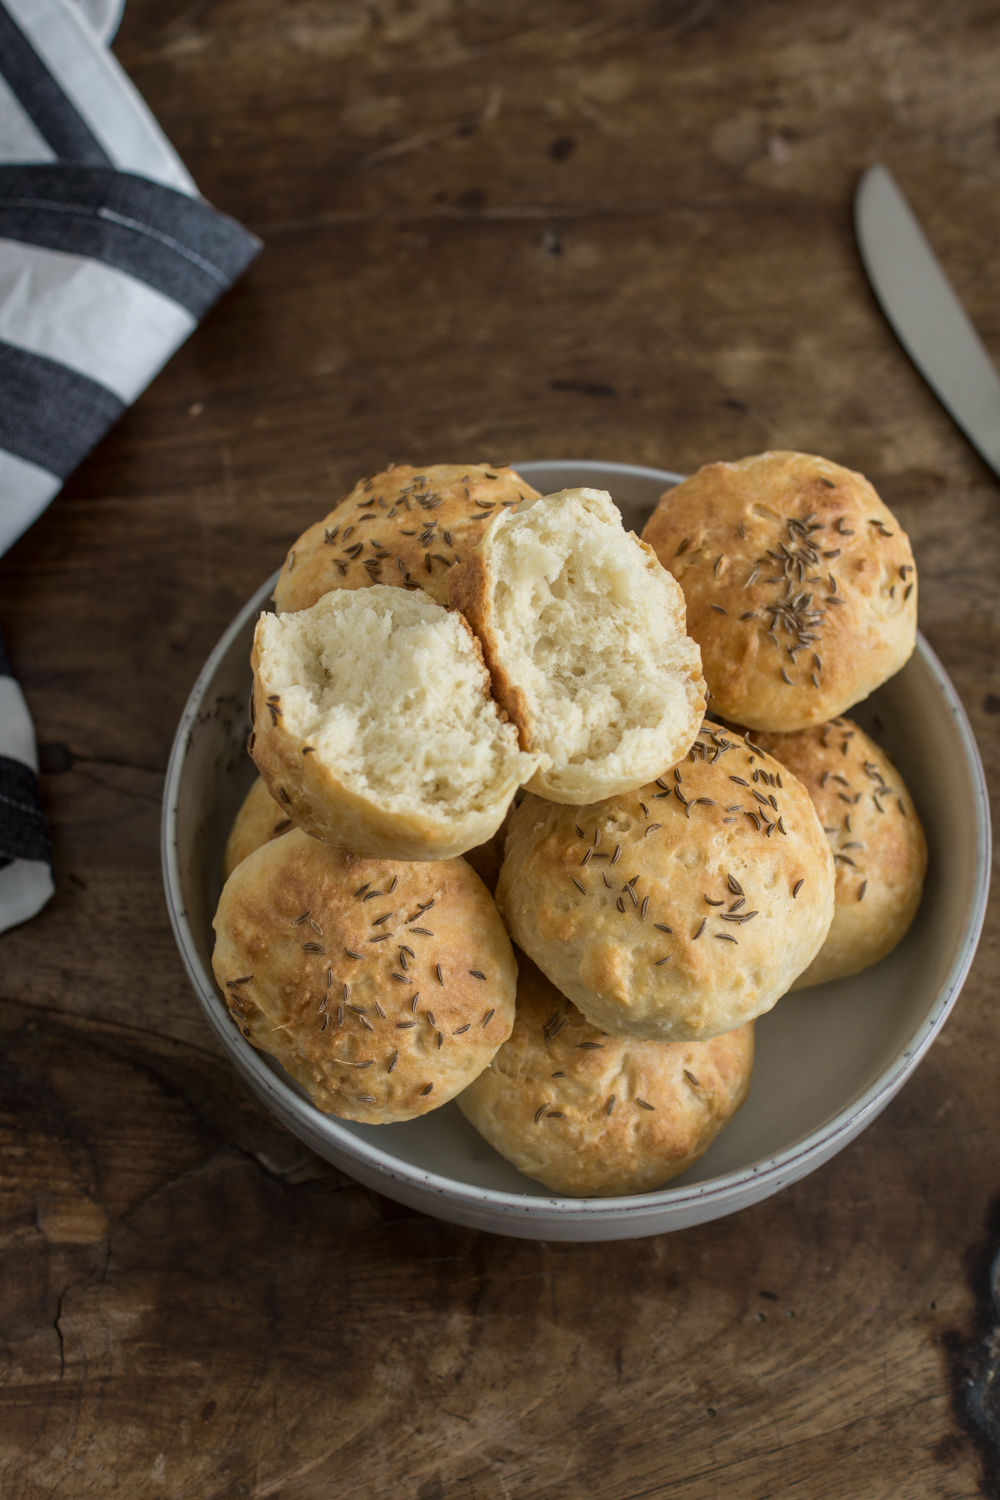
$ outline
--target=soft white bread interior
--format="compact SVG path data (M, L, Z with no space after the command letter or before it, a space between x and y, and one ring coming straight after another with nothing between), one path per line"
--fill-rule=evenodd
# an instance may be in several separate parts
M496 515L469 561L451 572L449 602L466 615L481 642L496 696L518 728L522 749L542 757L528 788L548 800L579 805L637 789L682 759L696 736L705 708L699 647L686 635L684 598L679 586L645 543L623 529L621 515L607 493L591 489L574 489L523 501L517 510Z
M494 701L478 644L462 616L446 610L423 594L377 585L361 591L331 591L309 609L280 616L264 614L257 625L253 652L255 720L250 750L272 794L307 833L375 857L409 860L449 859L489 839L501 823L518 785L533 773L536 758L520 752L515 728L505 720Z

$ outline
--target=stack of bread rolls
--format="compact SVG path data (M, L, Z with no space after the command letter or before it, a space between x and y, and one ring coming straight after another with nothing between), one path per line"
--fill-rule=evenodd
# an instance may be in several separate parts
M584 488L541 497L508 466L395 466L366 480L292 546L254 640L251 751L259 773L228 838L213 967L234 1023L251 1044L274 1055L320 1110L372 1124L413 1118L456 1098L463 1115L511 1162L556 1193L604 1196L653 1190L697 1160L742 1104L751 1082L754 1021L790 990L855 972L886 955L904 934L918 907L927 854L913 802L890 761L844 713L903 665L915 645L916 577L907 536L863 477L807 454L771 453L707 467L663 496L641 539L625 531L610 495Z

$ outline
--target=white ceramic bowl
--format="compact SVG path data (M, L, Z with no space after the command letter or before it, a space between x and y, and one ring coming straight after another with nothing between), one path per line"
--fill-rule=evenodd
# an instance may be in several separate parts
M369 1126L339 1120L318 1111L275 1063L251 1047L231 1021L213 978L210 959L224 845L232 821L255 773L246 751L250 648L255 621L273 591L272 577L244 607L210 656L192 692L178 729L167 774L163 818L163 865L168 905L178 944L200 1004L242 1077L293 1133L322 1156L385 1195L447 1220L517 1236L557 1240L602 1240L650 1235L717 1218L760 1200L815 1169L851 1141L888 1103L926 1052L959 993L978 941L987 894L990 851L989 813L981 763L959 698L939 662L921 637L907 666L854 713L899 765L926 829L931 859L922 906L907 938L886 960L858 976L785 997L757 1025L757 1059L749 1102L696 1166L662 1190L629 1198L561 1199L519 1173L480 1138L452 1104L405 1125ZM639 531L664 488L681 478L668 472L616 464L551 462L515 465L543 493L581 484L610 490L629 526Z

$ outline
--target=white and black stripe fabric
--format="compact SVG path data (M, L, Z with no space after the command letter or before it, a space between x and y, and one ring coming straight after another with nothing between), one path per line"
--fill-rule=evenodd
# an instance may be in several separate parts
M0 638L0 922L2 930L34 915L53 893L49 840L38 796L38 763L33 727L21 689L13 676Z
M0 554L7 549L46 506L68 476L257 254L260 241L206 203L126 76L103 44L118 24L123 0L0 0ZM42 886L33 866L48 866L47 843L39 817L33 735L22 695L0 656L0 861L0 931L38 909L51 891L51 883L31 911L12 892L19 870L37 898Z
M110 44L119 26L124 8L125 0L77 0L86 18L102 43L106 45Z

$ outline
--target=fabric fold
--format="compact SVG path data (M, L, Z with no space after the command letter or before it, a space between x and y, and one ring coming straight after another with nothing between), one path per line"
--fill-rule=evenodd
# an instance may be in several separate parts
M123 0L0 0L0 553L7 550L48 504L70 474L256 256L261 242L205 201L129 79L103 44L117 26ZM52 893L49 844L39 797L34 735L27 706L0 647L0 931L34 914Z

